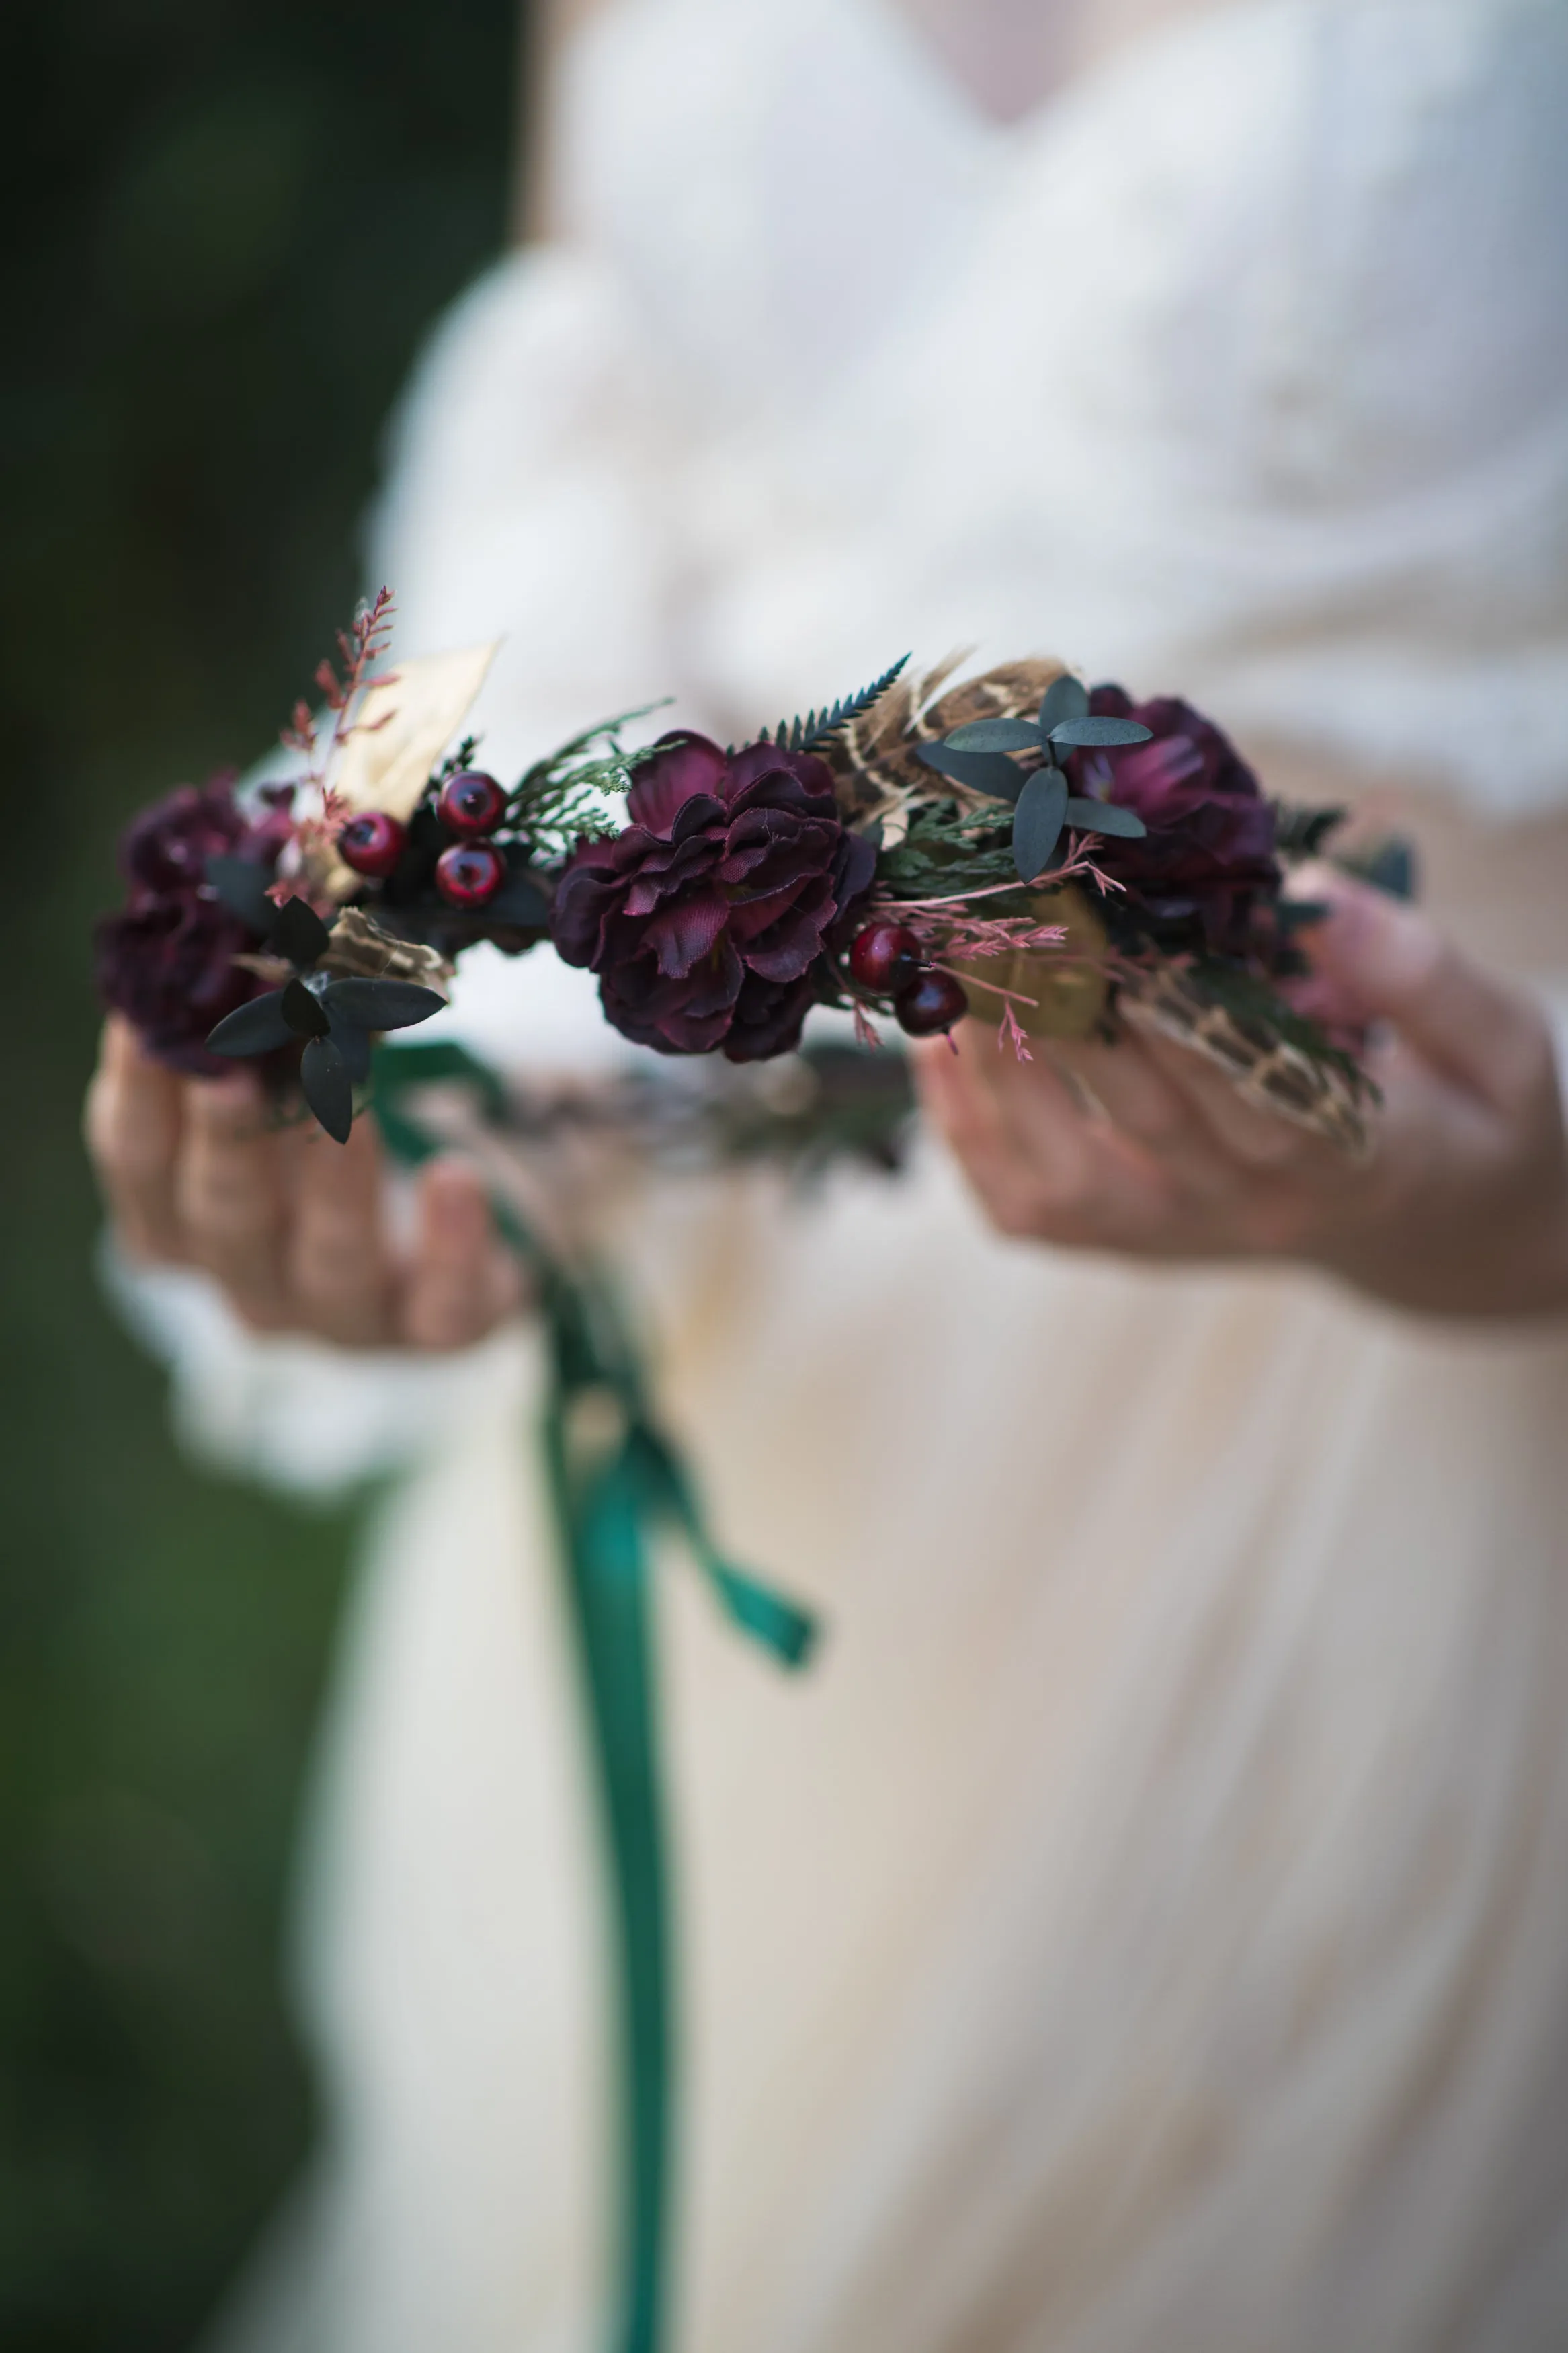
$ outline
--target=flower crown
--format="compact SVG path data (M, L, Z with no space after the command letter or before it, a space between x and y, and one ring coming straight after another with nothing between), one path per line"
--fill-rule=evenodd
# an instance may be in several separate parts
M440 1008L458 959L481 939L514 955L542 945L596 975L605 1018L627 1038L662 1053L757 1061L795 1051L814 1005L846 1008L868 1048L882 1018L915 1037L942 1034L973 1013L1026 1060L1031 1038L1117 1033L1124 1021L1176 1030L1221 1064L1241 1088L1359 1150L1370 1087L1357 1062L1360 1036L1321 995L1295 936L1320 910L1283 894L1288 862L1318 849L1342 813L1272 805L1219 728L1175 698L1136 702L1119 686L1087 687L1055 662L1026 659L954 683L955 659L917 678L900 659L861 691L729 749L688 728L628 749L624 733L647 710L597 723L506 785L476 764L477 739L458 735L495 648L378 668L391 635L385 590L339 639L342 668L320 667L322 714L300 702L283 740L301 756L301 777L247 794L230 777L177 791L133 820L121 847L129 902L99 931L100 991L174 1068L211 1074L235 1056L258 1057L279 1096L296 1092L329 1135L346 1140L379 1034L417 1024Z

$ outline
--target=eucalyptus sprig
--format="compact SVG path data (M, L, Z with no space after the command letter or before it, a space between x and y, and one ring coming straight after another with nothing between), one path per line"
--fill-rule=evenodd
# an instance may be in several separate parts
M1151 740L1152 731L1138 722L1090 713L1087 691L1078 680L1063 673L1047 690L1035 720L1001 716L970 722L942 739L918 746L918 756L927 765L978 794L1013 805L1012 849L1016 876L1027 883L1047 871L1065 828L1129 839L1142 838L1147 828L1133 811L1096 797L1071 794L1064 769L1065 757L1079 748L1126 747Z

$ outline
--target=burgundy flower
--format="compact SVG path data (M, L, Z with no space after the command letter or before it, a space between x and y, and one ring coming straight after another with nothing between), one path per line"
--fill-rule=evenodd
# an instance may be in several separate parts
M233 961L237 954L256 947L256 935L223 906L205 881L206 860L213 855L246 856L269 871L285 822L279 811L255 825L235 806L230 781L223 777L200 789L184 786L134 818L122 837L119 860L130 888L125 910L100 923L96 937L97 980L101 999L133 1023L148 1050L173 1068L193 1075L218 1075L233 1065L205 1050L205 1039L215 1023L265 987L265 982Z
M1197 927L1209 951L1237 954L1245 949L1255 899L1279 891L1280 877L1274 855L1274 816L1253 775L1220 730L1178 698L1159 698L1137 704L1118 686L1092 690L1090 713L1131 719L1152 729L1153 740L1121 751L1079 750L1068 762L1073 791L1104 797L1134 810L1148 829L1142 839L1103 838L1094 843L1095 859L1160 923Z
M603 1006L611 1023L632 1040L665 1052L721 1051L737 1062L792 1050L816 987L825 940L842 913L870 883L875 851L839 820L829 769L819 757L761 742L729 755L703 736L682 732L661 738L662 747L640 770L628 799L629 826L614 839L582 844L568 863L554 896L551 933L563 960L598 973Z

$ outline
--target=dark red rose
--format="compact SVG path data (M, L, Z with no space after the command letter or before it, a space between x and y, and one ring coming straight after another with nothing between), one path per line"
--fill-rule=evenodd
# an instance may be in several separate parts
M1274 855L1275 818L1252 773L1220 730L1178 698L1158 698L1135 705L1121 688L1108 684L1092 690L1092 714L1129 718L1152 729L1153 740L1121 751L1080 751L1070 756L1068 771L1074 792L1098 795L1134 810L1148 828L1143 839L1101 839L1094 844L1094 858L1162 924L1194 926L1212 953L1240 953L1246 948L1254 901L1279 889L1280 875Z
M719 1049L732 1061L763 1059L794 1049L816 988L826 936L870 881L875 851L839 820L829 769L819 757L763 742L729 755L703 736L678 732L639 770L628 800L629 825L616 839L582 844L565 868L552 903L552 935L563 960L597 972L605 1016L626 1037L663 1052L695 1053Z
M133 1023L148 1050L177 1071L195 1075L218 1075L233 1069L232 1062L206 1051L204 1039L216 1021L268 986L261 978L233 963L237 954L257 947L256 936L223 906L205 881L205 861L213 854L249 857L270 870L283 826L279 813L254 824L235 806L230 781L221 778L201 789L183 786L132 820L122 838L119 860L130 888L124 911L100 923L96 935L96 978L102 1001Z

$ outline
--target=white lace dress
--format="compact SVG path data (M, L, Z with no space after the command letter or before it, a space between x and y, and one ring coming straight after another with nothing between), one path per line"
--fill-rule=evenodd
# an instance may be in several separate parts
M1552 2353L1568 2328L1568 1339L1404 1323L1289 1271L1152 1271L995 1240L931 1151L902 1184L847 1175L800 1207L762 1176L649 1198L630 1252L677 1423L729 1548L821 1605L831 1638L803 1682L734 1639L673 1560L659 1592L679 1880L687 2091L677 2353ZM1011 131L986 125L879 0L622 0L571 60L563 174L574 245L506 263L454 311L413 392L374 565L398 589L406 651L509 632L479 718L501 772L593 716L677 686L684 716L732 734L857 684L904 649L1049 649L1143 691L1184 691L1258 745L1395 772L1517 842L1568 796L1568 15L1557 0L1233 0L1142 43ZM528 1417L537 1373L525 1334L436 1370L239 1342L210 1302L184 1298L180 1395L201 1442L297 1483L379 1458L409 1466L379 1517L345 1641L310 1841L300 1979L333 2121L316 2176L236 2317L233 2344L285 2353L595 2353L603 2338L609 2113L598 1845ZM617 1053L582 978L540 959L476 967L451 1020L513 1062Z

